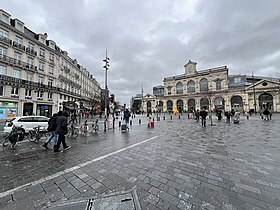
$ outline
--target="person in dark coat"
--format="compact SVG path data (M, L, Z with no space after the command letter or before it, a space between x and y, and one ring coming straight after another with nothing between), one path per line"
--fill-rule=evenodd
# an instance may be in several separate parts
M48 125L49 136L48 138L43 145L43 148L44 146L47 150L48 148L48 142L49 144L54 137L55 139L56 140L57 140L56 129L56 124L57 126L56 120L57 122L58 114L56 113L54 114L53 115L50 119L49 118ZM56 141L55 142L56 145Z
M65 136L68 132L68 126L67 117L69 116L68 112L64 111L63 111L61 115L57 119L56 133L58 137L58 139L57 143L54 147L54 152L61 152L61 150L59 150L61 142L63 145L63 149L65 150L71 147L67 145L65 140Z
M267 107L263 112L264 117L265 116L264 120L269 120L269 115L270 113Z
M127 129L128 127L129 119L131 115L128 109L127 108L124 112L124 118Z
M201 112L200 110L201 122L202 120L202 126L206 127L206 118L208 114L208 113L204 108Z

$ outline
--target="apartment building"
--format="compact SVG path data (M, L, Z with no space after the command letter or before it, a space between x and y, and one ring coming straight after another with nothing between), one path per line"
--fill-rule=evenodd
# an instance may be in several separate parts
M197 63L190 61L184 65L185 70L184 74L167 77L163 79L163 88L159 87L155 87L154 90L161 89L161 94L147 94L143 99L143 105L144 111L172 112L175 110L182 112L204 108L214 110L216 109L229 110L233 109L241 112L246 111L251 111L262 112L266 107L272 112L280 112L280 84L279 79L260 76L246 75L229 75L227 66L216 67L198 71L196 68Z
M70 57L67 52L60 49L53 40L49 40L47 33L41 34L35 33L26 27L24 23L17 19L12 19L10 14L3 10L0 10L0 119L5 119L28 114L42 115L50 117L54 113L63 109L64 102L71 101L75 101L78 108L88 109L92 109L92 101L100 100L101 96L101 86L89 71L77 62L77 60Z

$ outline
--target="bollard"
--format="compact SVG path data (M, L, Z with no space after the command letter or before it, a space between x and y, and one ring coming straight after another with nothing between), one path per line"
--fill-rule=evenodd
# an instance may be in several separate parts
M119 121L119 127L121 127L121 121Z
M139 119L139 124L141 124L141 119Z
M113 129L115 129L115 118L113 118Z
M130 120L130 124L132 127L132 120Z
M165 116L163 116L163 120L165 120Z
M180 120L180 116L179 114L179 118Z
M172 120L172 115L170 115L170 119Z
M104 132L106 132L106 119L104 122Z

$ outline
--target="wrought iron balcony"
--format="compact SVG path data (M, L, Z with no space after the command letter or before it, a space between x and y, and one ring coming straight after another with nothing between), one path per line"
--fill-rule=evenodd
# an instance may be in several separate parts
M30 48L26 48L26 53L34 56L37 56L37 52Z
M11 45L12 42L13 41L5 37L0 35L0 42L1 42L5 44Z
M35 66L31 64L29 64L20 60L10 57L6 55L0 55L0 61L6 62L8 64L13 65L19 67L20 67L30 70L37 71L37 66Z
M64 69L65 73L69 73L70 71L70 69L68 67L64 66Z
M25 46L23 46L23 45L18 43L14 41L13 42L13 46L18 49L25 51Z

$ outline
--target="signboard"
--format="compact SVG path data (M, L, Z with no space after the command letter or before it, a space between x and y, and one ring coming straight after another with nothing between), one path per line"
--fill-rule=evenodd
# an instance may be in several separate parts
M17 109L8 109L7 112L7 118L15 118L16 116Z

